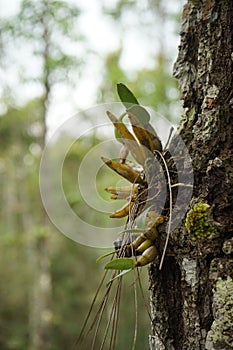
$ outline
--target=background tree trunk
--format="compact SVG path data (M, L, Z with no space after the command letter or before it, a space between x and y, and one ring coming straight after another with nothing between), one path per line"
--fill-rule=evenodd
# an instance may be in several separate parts
M179 81L185 112L180 125L179 131L188 149L193 162L194 182L193 198L190 204L189 214L196 203L205 203L209 204L207 227L211 227L213 231L207 238L194 240L195 227L188 233L184 220L179 228L172 232L167 254L162 271L158 271L158 265L151 265L150 269L151 293L151 299L153 322L156 332L150 338L150 348L158 350L165 349L194 350L205 349L211 350L218 349L233 349L233 236L233 214L232 210L233 196L232 146L233 124L232 114L233 96L233 76L232 72L233 54L233 39L232 35L233 21L233 0L214 1L216 0L196 1L187 1L184 8L179 53L174 69L174 74Z

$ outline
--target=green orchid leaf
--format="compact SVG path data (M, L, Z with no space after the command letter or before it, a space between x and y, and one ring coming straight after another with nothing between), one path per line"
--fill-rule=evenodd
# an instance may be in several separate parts
M145 108L139 105L134 105L130 107L127 111L135 116L139 121L142 125L147 125L149 123L150 119L150 115Z
M123 83L119 83L118 85L117 83L117 91L120 99L123 104L126 108L128 108L132 105L139 105L139 103L136 98L133 94Z
M105 265L105 269L121 270L125 270L132 269L134 265L133 259L131 258L119 258L114 260L113 260L108 263Z

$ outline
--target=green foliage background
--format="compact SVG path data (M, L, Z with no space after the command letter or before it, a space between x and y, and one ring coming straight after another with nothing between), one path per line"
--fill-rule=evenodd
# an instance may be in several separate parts
M20 74L19 90L31 84L38 84L38 97L25 102L19 101L7 83L0 89L1 97L0 136L0 279L0 349L9 350L37 350L31 339L31 335L36 329L34 323L39 315L35 315L36 305L40 285L39 272L35 268L40 260L46 246L47 271L51 280L51 288L49 292L46 318L47 330L44 349L58 350L71 348L79 332L103 272L103 263L96 264L96 258L104 252L79 245L62 235L45 217L39 191L39 168L41 153L45 143L49 110L54 85L59 82L74 86L80 78L84 60L69 53L61 39L77 42L87 46L87 40L79 33L73 33L73 27L81 14L81 10L67 1L43 0L36 2L24 0L21 5L20 16L10 19L0 18L1 35L0 40L1 52L0 63L3 70L15 64L10 57L12 41L17 47L30 48L31 54L36 56L40 63L36 76L27 76L25 72L18 67ZM123 46L104 56L104 71L99 72L99 83L96 87L96 98L92 103L115 101L116 83L123 81L140 98L140 102L154 107L162 114L174 122L173 108L177 109L177 102L179 95L176 83L168 69L171 59L165 56L161 46L153 67L144 67L130 74L120 64ZM97 136L89 140L74 144L66 158L63 174L64 191L74 211L82 212L83 218L88 218L89 212L79 193L75 189L74 176L77 169L87 151L101 141ZM118 349L129 349L133 338L135 311L132 276L125 280L125 290L122 297ZM119 28L119 35L124 35L124 11L132 11L138 13L137 3L129 1L117 1L114 7L102 2L102 11L106 16L110 16ZM137 349L146 348L150 322L142 300L138 304L140 324L138 335ZM102 189L102 197L106 186L114 184L117 176L103 173L99 178L98 188ZM148 12L158 11L162 9L163 1L147 1ZM104 226L104 219L96 214L95 221ZM54 152L59 152L60 138L54 146ZM147 290L146 268L142 280ZM82 349L90 349L90 343L86 342ZM156 31L155 23L149 30ZM72 139L71 134L61 136ZM68 82L70 75L74 80ZM48 26L43 25L47 20Z

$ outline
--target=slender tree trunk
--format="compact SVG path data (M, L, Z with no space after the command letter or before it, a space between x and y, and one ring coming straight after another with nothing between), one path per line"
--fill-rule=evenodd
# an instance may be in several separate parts
M52 280L50 268L50 248L49 227L47 215L44 208L41 203L40 224L43 232L40 238L40 235L31 242L31 262L34 267L34 277L31 289L30 312L29 318L30 326L30 335L29 350L50 349L50 341L49 337L52 315L52 309L51 305L52 301ZM50 46L50 39L48 31L47 14L48 12L47 3L46 1L43 2L44 12L41 20L43 31L42 37L44 46L42 55L43 61L43 84L44 92L41 103L41 121L42 127L41 148L43 149L46 143L47 129L47 114L50 97L51 84L50 81L50 71L48 61Z
M233 349L233 210L233 169L232 165L233 129L233 36L233 0L218 0L194 1L189 0L184 8L179 53L174 69L174 74L179 82L185 109L179 130L192 158L194 177L194 190L187 216L178 229L172 232L168 249L168 255L165 259L162 271L158 271L157 265L151 265L150 270L152 315L155 332L150 338L150 349L200 350ZM198 232L198 221L201 217L202 223L202 232ZM198 213L195 209L202 206L202 211ZM201 205L208 204L209 208ZM193 239L199 236L203 238Z
M50 343L49 334L51 325L52 313L52 280L50 268L50 239L49 235L50 231L47 216L41 203L40 222L38 227L37 225L37 232L35 237L31 237L30 242L30 246L29 263L33 266L34 272L31 288L30 299L29 325L30 335L29 350L50 349ZM43 141L47 136L43 133ZM43 114L43 119L45 122L46 118ZM46 130L45 123L43 129Z

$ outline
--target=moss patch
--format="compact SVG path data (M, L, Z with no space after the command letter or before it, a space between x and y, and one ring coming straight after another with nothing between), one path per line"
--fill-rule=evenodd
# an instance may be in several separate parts
M197 239L203 239L207 238L213 231L215 227L211 226L208 220L209 218L209 210L210 206L209 205L205 203L200 202L196 204L195 204L193 208L188 212L185 223L185 226L188 232L194 240Z

